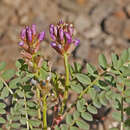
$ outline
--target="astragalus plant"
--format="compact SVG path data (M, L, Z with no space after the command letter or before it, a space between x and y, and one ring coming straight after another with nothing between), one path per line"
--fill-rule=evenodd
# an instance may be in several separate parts
M0 130L48 130L52 129L59 130L86 130L91 129L92 124L96 120L95 118L98 113L104 106L112 108L112 117L119 122L119 126L116 128L111 128L111 130L129 130L130 128L130 59L130 48L122 52L121 56L114 54L111 55L111 63L108 65L107 60L103 54L100 54L98 59L99 65L98 70L96 67L89 63L86 64L86 72L82 71L82 67L79 63L75 63L70 65L68 60L71 53L80 43L80 40L75 37L75 29L73 24L63 22L61 19L56 25L52 24L50 25L49 30L51 40L50 47L54 48L59 55L63 58L65 74L58 73L52 70L51 60L50 62L42 56L42 52L39 52L40 45L45 37L45 31L38 33L36 30L36 25L34 24L31 26L26 26L22 30L20 34L20 39L19 46L22 48L21 53L21 59L16 60L16 70L11 69L7 70L5 61L0 63ZM73 93L77 93L77 97L74 100L72 104L68 105L69 95ZM50 115L47 113L52 109L52 114Z

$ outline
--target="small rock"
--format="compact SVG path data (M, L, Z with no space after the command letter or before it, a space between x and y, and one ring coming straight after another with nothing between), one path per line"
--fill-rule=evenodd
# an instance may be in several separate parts
M112 16L108 18L105 22L105 31L110 34L117 36L120 36L123 26L123 20L113 15Z
M125 39L130 40L130 20L127 20L124 25L123 34L124 38L127 38Z
M101 29L99 25L95 25L95 26L91 28L85 32L84 31L84 36L87 38L94 38L98 36L99 34L100 36L101 30Z
M91 24L90 18L84 15L79 15L75 21L75 25L77 30L80 32L82 32L86 29L90 28Z
M126 4L126 9L125 7L128 17L130 17L130 2L127 6Z

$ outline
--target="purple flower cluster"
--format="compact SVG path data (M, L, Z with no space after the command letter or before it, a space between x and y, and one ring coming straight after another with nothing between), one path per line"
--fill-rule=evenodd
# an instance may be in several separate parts
M72 24L65 23L61 20L60 20L57 25L55 25L51 24L49 29L50 35L52 40L51 45L56 51L62 55L65 53L69 53L69 52L73 45L74 46L78 46L80 41L81 40L75 39L73 39L74 32L74 28Z
M22 41L20 43L19 41L19 46L21 46L24 50L23 52L22 50L22 55L26 58L31 59L33 54L37 52L39 49L40 43L44 40L45 34L45 32L44 31L37 34L36 30L36 26L34 23L31 27L27 26L23 29L22 30L20 34L20 37Z

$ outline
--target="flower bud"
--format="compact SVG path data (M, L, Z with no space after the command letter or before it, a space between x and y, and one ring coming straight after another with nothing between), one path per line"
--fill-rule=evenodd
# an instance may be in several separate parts
M63 40L64 38L64 33L63 29L61 29L59 30L60 40Z
M21 33L20 34L21 39L24 40L26 39L26 29L22 29Z
M76 39L75 39L73 43L74 43L75 46L78 46L80 42L80 40Z
M44 31L42 32L38 35L38 38L39 42L43 41L45 37L45 32Z
M28 27L27 30L27 38L29 42L32 42L32 31L30 27Z

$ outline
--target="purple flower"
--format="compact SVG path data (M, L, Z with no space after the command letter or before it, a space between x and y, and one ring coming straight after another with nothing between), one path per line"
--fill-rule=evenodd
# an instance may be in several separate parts
M23 46L24 44L24 42L22 40L20 43L19 41L19 46Z
M25 28L23 29L22 30L20 34L20 36L22 40L25 40L26 36L26 29Z
M27 34L27 38L29 42L32 42L32 31L30 27L29 26L26 30Z
M65 32L66 39L69 40L71 39L71 37L69 33Z
M56 47L56 43L55 42L51 42L51 44L50 44L52 47Z
M55 42L56 38L54 34L50 34L50 35L53 41L54 40Z
M59 32L60 40L63 40L64 38L64 33L63 29L60 29Z
M38 35L38 38L39 42L43 41L45 37L45 32L44 31L42 32Z
M25 58L32 57L33 54L37 53L37 50L38 52L40 46L40 42L44 39L45 35L45 32L44 31L38 34L36 31L36 26L34 23L31 27L27 26L23 29L22 30L20 34L21 40L23 41L19 42L19 46L21 46L24 50L24 55L23 55Z
M49 30L51 34L54 34L54 27L50 27Z
M76 38L73 42L75 46L78 46L80 42L81 41L77 39Z

